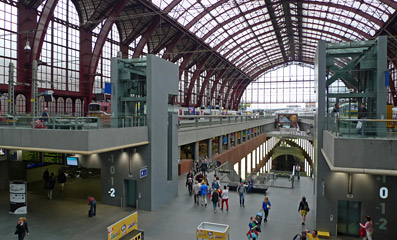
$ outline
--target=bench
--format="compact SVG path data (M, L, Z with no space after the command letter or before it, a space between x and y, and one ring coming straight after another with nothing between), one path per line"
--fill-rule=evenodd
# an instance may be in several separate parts
M268 189L268 187L264 185L254 185L253 190L252 188L252 193L259 193L266 194L266 193ZM229 190L232 191L237 191L238 184L236 183L229 183L228 186Z

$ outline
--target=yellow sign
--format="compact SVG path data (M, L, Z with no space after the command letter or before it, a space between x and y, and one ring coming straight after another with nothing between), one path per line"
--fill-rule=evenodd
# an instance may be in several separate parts
M108 240L115 240L119 239L127 234L133 230L138 229L138 216L137 212L135 212L107 228L108 234Z

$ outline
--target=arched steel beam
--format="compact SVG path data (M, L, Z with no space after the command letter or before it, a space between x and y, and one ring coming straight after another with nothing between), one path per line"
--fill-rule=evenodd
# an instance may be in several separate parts
M217 7L223 4L228 2L230 0L218 0L217 2L209 7L204 9L204 11L199 14L191 21L184 27L188 30L203 17L207 14L213 10ZM199 0L198 2L200 2Z
M230 68L226 68L222 70L216 75L215 81L214 79L214 83L211 89L210 96L210 100L214 99L214 93L217 86L220 80L221 79L222 79L225 74L229 69ZM233 73L229 73L224 79L226 81L225 79L228 79L232 74Z
M103 27L102 27L96 42L95 45L90 63L89 68L87 79L88 79L89 86L87 94L89 97L89 102L91 102L92 98L92 92L95 80L95 75L96 71L102 51L103 46L105 43L108 35L112 28L113 24L116 20L117 18L123 10L126 5L128 4L129 0L120 0L114 6L114 7L111 11Z
M312 19L321 20L327 22L334 23L332 24L340 25L348 30L352 30L362 36L368 39L373 38L370 35L358 29L354 28L352 29L349 25L340 23L334 20L324 19L316 17L309 17L305 16L305 18ZM248 28L244 28L230 35L219 43L212 49L217 50L226 43L234 37L238 36L239 34L249 30ZM256 27L254 26L260 25L269 21L270 20L266 20L264 21L258 22L252 25L252 27ZM299 17L296 15L292 15L292 17ZM228 54L230 54L231 51L229 50ZM269 33L273 31L271 31L266 32Z
M37 24L36 30L34 34L34 38L33 43L31 50L30 63L34 60L39 60L44 40L49 23L53 16L54 12L54 10L58 2L58 0L47 0L43 9L39 20Z
M225 108L227 103L228 105L228 107L226 108L231 109L233 107L232 104L233 101L234 103L234 98L236 94L236 93L240 88L246 84L246 82L250 82L250 80L248 79L243 79L240 81L236 82L236 87L235 85L231 94L230 93L230 98L229 100L229 95L231 88L228 88L228 90L225 95L224 100L225 98ZM227 101L229 102L226 102Z
M241 59L243 55L247 54L253 50L256 49L258 49L258 46L256 45L246 51L241 53L236 57L231 60L231 62L235 63L237 61L235 60ZM341 38L337 40L342 40L349 41L351 40L347 38L333 33L321 30L318 31L321 32L325 34L328 34L339 37ZM240 44L243 46L248 43L250 43L253 39L254 38L250 38ZM259 43L264 46L265 45L273 41L274 39L264 42ZM317 38L307 37L303 37L305 38L318 41L321 38L315 39ZM279 46L267 49L268 51L274 49L279 48L277 47ZM313 35L322 36L316 33L313 33ZM305 29L316 30L312 28L311 28L307 28ZM263 33L264 36L267 33ZM311 45L306 45L309 46L313 46ZM251 55L250 58L252 59ZM258 35L261 36L263 35ZM236 66L239 67L241 66ZM304 43L303 45L305 45Z
M191 100L191 96L194 85L199 77L202 71L203 70L201 70L209 58L209 57L213 54L209 53L197 64L197 67L193 74L193 75L190 81L188 91L186 95L185 94L186 101L185 99L185 104L189 105Z
M90 31L92 31L102 20L106 18L108 12L112 9L113 5L114 4L109 4L108 1L103 0L99 0L101 1L98 3L96 8L88 20L87 18L87 22L80 26ZM100 10L99 11L98 7L104 4L108 4L107 5L104 9Z
M184 55L183 61L180 66L179 69L179 78L180 80L183 72L186 68L186 67L189 63L190 59L193 55L195 50L197 50L198 46L199 45L194 45L196 46L192 46L194 47L190 49L190 52Z
M214 64L210 70L208 71L207 72L206 76L200 89L200 92L198 98L198 103L200 107L202 105L202 101L205 89L210 79L216 71L216 70L218 67L222 62L221 60L218 60L218 62Z
M244 81L244 76L238 75L237 77L231 80L232 82L232 84L229 84L229 85L226 92L225 91L224 98L224 106L226 106L226 102L229 96L229 94L232 88L233 89L234 89L240 85ZM218 99L218 103L220 101L220 97L222 97L219 95Z
M181 32L177 33L172 41L167 47L165 52L162 57L164 59L170 60L171 54L174 50L175 47L180 40L185 35ZM174 60L173 62L175 62Z
M152 19L151 23L147 28L145 32L143 33L141 38L136 48L132 57L135 58L136 58L143 54L142 53L145 46L151 37L153 33L158 27L160 25L161 19L160 15L157 15Z
M379 0L382 2L394 8L395 9L397 9L397 2L393 0Z
M239 104L241 100L242 96L244 93L246 89L251 83L252 82L248 82L238 94L236 95L235 100L235 104L234 109L238 109Z
M144 47L147 43L151 37L153 33L159 26L161 22L161 15L156 15L152 20L150 25L142 35L142 36L134 52L133 57L137 57L141 55ZM163 14L168 14L180 1L181 0L177 0L168 5L163 11Z

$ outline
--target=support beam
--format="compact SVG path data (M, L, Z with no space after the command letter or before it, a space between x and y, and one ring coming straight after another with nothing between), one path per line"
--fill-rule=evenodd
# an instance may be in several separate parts
M161 18L160 15L156 15L151 21L151 23L143 34L134 52L133 57L134 58L136 58L142 55L143 51L144 48L147 43L151 37L154 31L159 27L161 22Z
M273 7L271 0L265 0L266 5L268 12L269 13L273 28L276 35L277 40L284 60L286 63L288 60L288 58L285 51L284 45L282 41L282 37L280 31L283 28L278 24L277 19L277 17L275 13L275 9Z
M210 79L214 74L216 71L216 70L221 63L223 61L219 60L216 64L215 63L209 71L208 70L206 76L200 89L200 92L198 98L198 104L199 106L203 105L204 92L206 87L208 84ZM207 103L204 104L207 105Z
M290 52L289 56L289 60L296 61L297 59L295 55L296 55L294 39L294 31L291 16L291 10L289 5L290 3L286 0L282 0L282 4L283 8L285 22L288 35L289 45L289 52Z
M129 0L120 0L115 4L108 17L103 27L102 27L98 37L93 51L91 57L91 61L89 67L88 76L86 76L87 82L89 83L89 87L86 91L86 96L88 96L88 104L92 99L92 95L95 78L96 71L102 51L104 45L106 41L108 35L111 30L113 25L117 18L123 10L126 5L128 4Z
M191 99L193 87L197 80L199 78L203 68L207 61L211 56L213 54L209 53L199 62L195 70L192 77L190 80L190 82L187 94L185 94L185 104L189 106L190 106Z

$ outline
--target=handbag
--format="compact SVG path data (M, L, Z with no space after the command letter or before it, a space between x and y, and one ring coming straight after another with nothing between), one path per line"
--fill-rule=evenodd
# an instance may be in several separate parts
M361 227L359 233L360 237L366 237L366 232L365 228Z
M270 210L271 207L268 203L267 205L267 209Z

